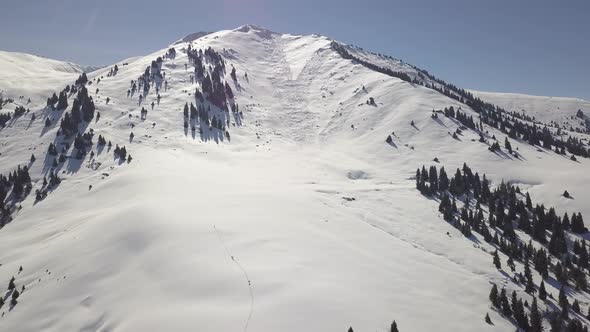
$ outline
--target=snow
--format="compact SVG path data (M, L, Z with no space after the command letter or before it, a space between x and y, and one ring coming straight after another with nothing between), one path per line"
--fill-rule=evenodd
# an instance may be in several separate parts
M24 53L0 51L0 67L2 70L0 73L0 91L4 98L12 98L16 100L23 95L38 97L40 103L41 99L44 101L54 93L56 88L63 89L61 85L65 82L73 81L83 71L82 67L75 64L48 59Z
M557 207L558 213L579 211L589 216L587 160L575 161L515 140L521 159L490 153L475 132L465 131L458 141L449 135L459 126L449 118L430 119L431 111L453 105L474 116L473 111L435 91L375 72L335 54L327 37L286 35L249 25L233 30L218 31L190 41L193 48L211 47L225 56L229 80L230 64L237 69L238 86L230 83L244 116L243 126L230 126L231 142L201 141L183 133L182 106L193 99L194 88L185 69L187 42L176 43L177 58L163 62L170 90L161 92L162 102L152 110L153 90L142 104L148 109L147 121L139 121L138 95L126 98L130 80L137 78L156 57L164 54L168 48L131 60L115 76L106 78L109 67L91 73L88 77L106 77L89 88L102 118L88 126L114 144L125 145L134 158L130 164L117 165L106 150L94 158L102 164L95 170L88 168L88 155L80 166L68 161L61 185L42 202L33 205L33 194L24 202L14 221L0 230L0 284L15 274L17 286L27 285L16 307L0 319L2 329L25 331L127 331L150 330L194 331L196 327L209 331L345 331L350 325L357 331L386 331L394 318L402 331L512 331L516 328L489 308L488 295L492 282L519 290L491 264L490 246L467 239L438 215L438 203L420 195L412 178L417 167L433 164L436 156L451 174L465 162L497 184L502 180L520 183L534 199ZM32 72L17 72L28 65L21 56L22 64L0 62L1 75L21 75L21 93L39 102L30 107L38 119L32 123L28 114L0 131L0 173L28 162L31 152L38 156L30 171L37 189L45 171L43 156L57 128L43 132L43 107L49 91L59 91L79 75L51 61L40 62ZM413 67L387 59L409 73ZM575 197L572 201L560 196L565 188ZM495 325L488 326L483 319L488 311ZM505 138L500 132L486 128L500 140ZM384 141L394 131L393 146ZM132 143L127 140L131 131L136 135ZM373 96L377 106L365 104ZM549 293L558 291L548 284Z
M547 123L554 121L561 124L566 124L568 128L572 126L575 128L585 128L579 124L584 121L575 117L578 110L583 111L586 115L590 114L590 102L582 99L576 98L559 97L537 96L512 93L500 93L476 91L472 91L475 96L499 106L509 111L523 112L539 121Z

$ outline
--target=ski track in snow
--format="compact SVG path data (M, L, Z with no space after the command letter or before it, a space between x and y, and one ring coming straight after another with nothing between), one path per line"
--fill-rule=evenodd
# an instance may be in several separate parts
M447 261L453 264L462 269L466 272L472 275L479 277L482 277L486 274L479 274L472 271L468 269L465 265L455 261L451 259L447 256L441 254L435 253L427 249L422 245L415 242L410 241L400 237L388 231L374 223L370 222L367 218L370 212L366 211L363 217L362 221L368 225L393 238L404 242L421 251Z
M250 299L250 308L249 313L244 326L244 332L248 330L249 323L251 319L253 314L254 304L254 296L250 278L245 268L236 260L234 255L230 251L218 230L214 224L213 226L214 230L218 238L227 254L230 258L238 267L242 272L248 284L249 293Z

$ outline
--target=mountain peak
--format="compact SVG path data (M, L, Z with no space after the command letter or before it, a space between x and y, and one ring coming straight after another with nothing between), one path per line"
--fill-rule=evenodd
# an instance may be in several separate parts
M175 42L174 44L177 44L186 42L190 42L198 39L204 36L211 34L211 32L201 31L199 32L197 32L189 34L181 39Z
M278 35L279 33L270 30L263 27L252 24L245 24L233 30L233 31L240 32L248 33L252 32L257 34L262 37L269 37L273 35Z

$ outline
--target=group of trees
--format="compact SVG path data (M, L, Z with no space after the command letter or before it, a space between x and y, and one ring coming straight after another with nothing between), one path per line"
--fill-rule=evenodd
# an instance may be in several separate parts
M88 79L86 73L84 72L76 79L75 84L77 86L82 86L86 85L87 82L88 84Z
M30 111L29 109L25 109L25 107L23 106L16 106L14 113L14 117L17 118L21 116Z
M388 68L378 66L355 56L350 53L346 48L346 46L332 40L331 48L339 54L342 58L346 59L350 59L355 61L370 69L384 74L389 76L396 77L405 81L412 83L416 83L407 73L394 71Z
M520 329L529 332L543 332L543 317L538 305L536 297L533 297L532 303L529 307L528 301L518 298L516 291L513 291L509 301L505 287L499 292L496 284L493 284L489 297L492 306L498 310L503 315L508 318L513 317ZM489 315L486 315L486 319L490 324ZM527 313L525 308L529 308L529 313Z
M93 132L92 130L83 134L77 133L77 134L74 140L74 144L73 145L76 150L76 159L83 159L87 152L88 151L86 150L91 148L93 144L92 141L93 136Z
M440 197L439 211L443 214L443 218L461 231L467 237L472 236L472 231L482 235L484 240L497 248L493 256L493 263L500 270L502 266L498 250L508 256L507 266L515 273L515 281L523 285L526 293L533 294L539 291L539 297L544 300L547 295L543 281L537 289L532 277L531 266L546 280L552 272L560 284L565 287L569 285L581 291L588 291L587 276L590 266L590 253L584 239L567 242L567 233L581 234L587 232L581 213L574 213L571 217L566 213L560 218L553 207L547 208L542 204L533 204L529 194L521 192L519 187L502 182L498 187L492 190L485 174L481 176L465 164L461 169L457 169L454 175L449 178L443 166L439 171L435 165L427 169L423 167L416 172L416 186L424 195ZM515 307L514 302L510 309L518 315L514 317L523 327L527 318L521 315L520 306ZM519 230L529 235L533 239L526 243L519 237L515 230ZM505 301L501 299L494 304L508 316ZM516 273L515 260L523 263L525 271ZM540 246L533 246L532 241L536 241ZM462 208L458 207L458 202L462 202Z
M10 302L11 306L15 306L18 302L17 300L20 296L20 293L25 291L25 287L23 284L22 289L22 290L23 291L19 292L16 286L14 277L12 277L9 281L8 288L7 288L10 293L11 291L11 300ZM5 303L5 301L4 297L0 297L0 308L2 308Z
M494 308L505 317L510 318L512 316L521 330L529 332L540 332L544 331L543 322L544 315L539 308L537 297L533 296L532 305L518 297L516 291L513 291L509 300L506 294L506 289L504 288L499 292L496 284L493 285L489 295L489 300ZM571 306L571 308L563 287L561 287L559 293L558 300L558 304L561 309L548 312L547 316L552 332L559 332L563 331L574 332L588 332L588 327L575 317L570 317L569 312L570 309L577 314L590 319L590 308L585 316L582 312L579 303L576 298ZM539 299L546 301L548 296L542 283L541 289L544 293L539 292ZM486 322L491 323L488 315L486 315ZM529 308L529 313L527 313L525 308Z
M6 124L11 118L11 114L9 113L0 113L0 127L3 128L4 128Z
M31 178L29 174L29 170L27 166L20 167L20 165L13 171L8 173L8 177L0 173L0 228L8 221L10 221L10 217L16 203L24 199L29 193L32 187Z
M200 131L204 126L210 130L215 128L224 132L225 137L229 140L230 136L229 131L226 129L230 122L228 111L223 112L219 112L210 116L211 110L209 106L205 109L204 105L198 104L196 108L191 101L190 106L186 102L183 109L184 124L184 128L188 129L190 122L191 131L196 131L198 124Z
M540 145L548 149L552 149L559 154L565 155L567 150L574 155L588 157L590 153L582 141L576 137L568 136L567 140L556 139L555 136L547 126L540 128L535 124L531 125L520 121L514 117L510 120L501 113L493 113L486 111L480 113L479 121L475 122L472 116L469 116L459 110L455 110L452 106L444 109L443 113L448 117L454 118L466 127L479 132L481 142L485 142L483 135L483 125L484 123L505 133L512 139L519 139L531 145ZM492 143L489 149L493 152L501 150L501 145L497 141ZM505 138L504 146L508 152L512 154L512 146L508 138Z
M119 69L117 64L115 64L114 67L112 67L107 75L107 77L109 77L117 75Z
M565 154L567 150L572 154L584 157L589 157L590 153L588 149L577 137L569 135L565 141L559 137L562 131L552 132L547 125L540 126L536 123L531 123L532 119L516 112L510 112L475 97L469 92L442 81L438 80L438 83L444 88L438 88L433 84L429 87L438 91L469 106L479 114L479 126L475 125L473 119L464 117L454 116L452 112L445 112L445 115L456 118L467 127L483 131L483 124L498 129L506 134L513 139L519 139L531 145L542 145L544 148L551 149L560 154Z
M5 99L4 97L0 96L0 110L2 110L5 105L9 103L13 103L14 101L15 100L11 98L7 98Z
M5 127L7 122L12 118L17 118L29 112L30 110L21 105L17 105L13 113L1 113L0 116L0 128L4 128ZM0 97L0 109L2 109L6 102L13 102L13 100L11 99L6 99L6 100Z
M227 128L230 123L230 109L239 125L239 120L242 115L237 104L234 100L234 94L228 82L224 80L226 64L221 54L210 47L206 49L194 49L189 45L187 52L189 63L194 66L194 75L196 83L201 85L195 89L195 99L196 105L186 103L183 110L184 120L184 128L187 129L190 127L192 131L196 131L197 125L211 129L214 128L224 131L225 137L229 140L230 136ZM236 70L232 65L232 70L230 75L234 81L237 81ZM211 107L221 110L212 112ZM207 100L211 105L204 104Z
M126 146L120 147L117 144L114 150L114 156L116 160L117 158L120 162L124 162L126 159L128 163L129 162L132 160L131 155L128 155L127 151L125 147Z
M42 187L41 189L37 189L35 193L36 195L35 202L38 202L46 198L48 194L48 192L56 188L61 182L61 180L57 174L56 170L52 169L49 173L49 181L47 180L47 176L44 176L43 181Z
M165 55L166 58L174 59L176 56L176 49L173 47L172 47L168 49Z
M67 139L78 133L79 129L79 124L83 122L83 121L89 123L94 118L95 112L95 106L92 97L88 95L88 91L84 85L77 91L77 95L73 102L72 108L70 112L66 112L61 120L59 134L63 134Z
M200 82L202 92L197 89L194 96L202 103L204 98L208 100L214 105L222 109L226 109L227 99L233 100L233 91L227 82L224 82L223 77L225 73L225 63L223 58L220 54L210 47L204 50L200 49L193 49L189 46L187 53L189 61L194 67L194 76L197 82ZM235 75L235 68L232 67L232 79ZM209 70L207 71L206 62L208 63Z
M68 105L67 96L69 88L69 85L68 87L60 92L58 97L54 92L52 96L53 97L48 98L47 101L47 106L55 110L64 110L66 109Z
M164 76L161 70L163 59L162 57L157 57L155 61L154 59L149 66L147 66L143 73L139 76L137 80L132 80L130 84L131 89L126 92L128 97L139 89L143 89L143 95L140 95L139 100L140 104L144 95L147 96L153 83L154 85L155 83L157 92L159 92L159 88Z
M19 165L15 171L9 172L8 176L0 175L0 210L4 210L6 207L6 203L5 201L11 188L12 190L12 196L17 200L23 199L28 193L32 187L29 171L27 166L22 167Z
M86 88L82 87L78 92L77 96L73 103L72 108L72 116L75 121L80 119L86 122L90 122L94 118L95 106L92 97L89 96ZM79 109L79 114L77 113Z

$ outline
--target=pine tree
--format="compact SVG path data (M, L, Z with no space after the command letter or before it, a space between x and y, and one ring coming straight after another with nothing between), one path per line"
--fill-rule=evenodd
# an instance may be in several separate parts
M398 330L396 321L394 320L391 325L390 331L393 332L399 332L399 330Z
M528 262L528 260L527 259L524 263L525 267L525 275L526 283L525 292L529 293L527 294L532 294L536 291L534 287L533 278L532 280L532 275Z
M511 317L512 315L512 311L506 292L505 288L504 287L501 291L500 298L500 302L503 314L507 317Z
M15 280L14 276L10 279L8 287L8 290L12 290L16 288L14 287L16 287L14 282Z
M12 293L11 305L13 306L17 304L17 300L20 295L19 291L16 289L14 289L14 291Z
M498 289L496 284L493 284L492 288L490 292L489 297L490 301L494 307L499 308L500 306L498 291Z
M510 143L507 137L505 139L505 148L509 151L507 152L512 153L512 148Z
M580 314L580 307L579 303L577 299L575 299L573 304L572 305L572 310L577 313Z
M559 300L559 304L563 309L563 307L567 307L568 303L567 296L566 296L564 287L563 285L560 289L558 298Z
M511 301L511 306L514 318L517 322L520 327L524 330L528 330L528 322L524 308L524 306L522 300L517 298L516 290L512 292Z
M490 325L494 325L493 324L489 315L489 313L486 313L485 320L486 323Z
M562 320L559 314L555 313L553 313L550 318L550 320L551 332L561 332L562 330L563 321Z
M569 304L565 303L567 304L562 307L561 316L561 317L563 320L567 320L569 318L569 314L568 310Z
M501 269L501 262L499 257L498 252L496 249L493 255L493 263L497 269Z
M511 270L513 272L517 271L516 270L516 269L514 261L511 256L510 256L507 261L508 268L509 266Z
M543 279L542 281L539 288L539 298L544 301L546 300L547 296L547 294L545 286Z
M584 225L583 218L581 214L582 213L575 214L575 212L572 216L571 223L571 231L579 234L585 233L587 231Z
M445 191L449 189L449 180L446 172L443 166L440 170L439 181L439 190L441 191Z
M533 297L533 301L531 306L530 319L530 332L542 332L543 330L542 320L542 316L538 308L538 306L536 297Z

